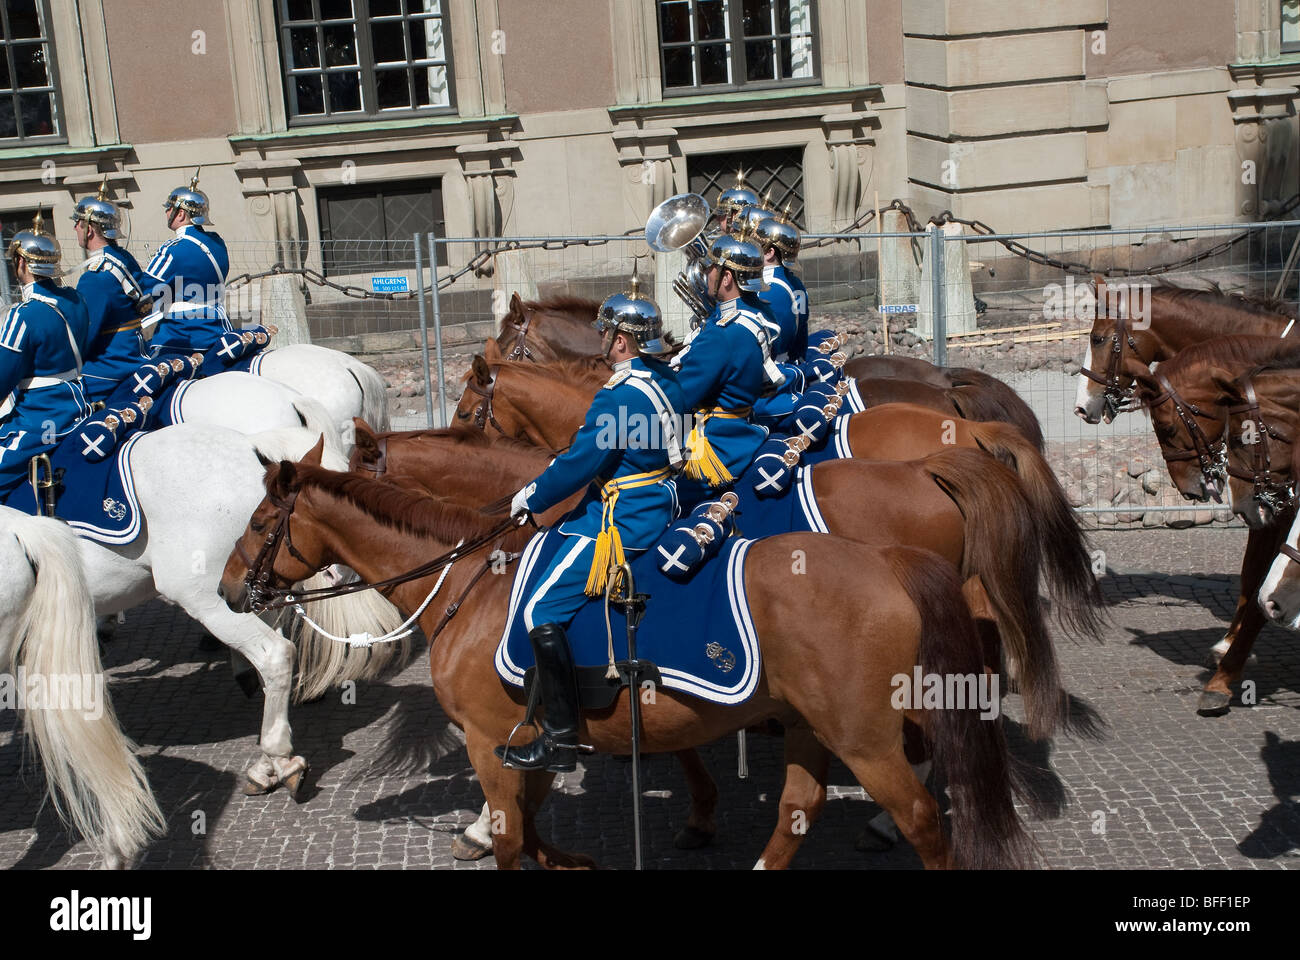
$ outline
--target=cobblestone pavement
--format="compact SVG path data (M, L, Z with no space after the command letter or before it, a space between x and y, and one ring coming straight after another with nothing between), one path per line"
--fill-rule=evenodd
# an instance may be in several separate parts
M1245 539L1241 530L1103 531L1095 537L1114 572L1103 580L1113 615L1102 646L1065 638L1058 643L1067 687L1103 715L1108 729L1100 742L1059 738L1048 748L1029 744L1012 729L1013 750L1025 760L1051 765L1042 796L1059 809L1053 818L1030 822L1046 864L1053 867L1295 867L1300 859L1300 637L1269 627L1246 674L1255 684L1256 703L1212 720L1194 714L1207 648L1220 637L1235 600L1233 574ZM242 770L254 756L261 704L237 690L224 654L199 652L197 628L180 612L157 601L132 613L105 655L113 698L128 734L140 744L145 767L168 819L169 835L147 850L145 868L492 868L491 860L459 865L449 855L454 834L475 818L482 801L475 778L432 693L423 656L390 680L363 684L352 706L336 697L292 709L296 749L314 765L303 803L296 804L281 792L260 799L241 796ZM717 843L701 852L677 852L671 842L687 811L684 780L672 758L652 757L645 762L647 863L658 868L749 868L774 825L781 777L779 738L750 735L750 779L737 780L734 738L702 751L721 788ZM562 846L590 853L607 867L631 867L629 764L600 756L563 778L540 816L542 830ZM96 861L83 842L71 845L49 807L41 809L40 772L29 765L22 780L13 713L0 714L0 867L92 867ZM918 868L919 861L906 844L884 855L855 852L853 838L874 808L842 766L833 767L831 799L796 859L797 868ZM1019 699L1012 696L1006 713L1018 717Z

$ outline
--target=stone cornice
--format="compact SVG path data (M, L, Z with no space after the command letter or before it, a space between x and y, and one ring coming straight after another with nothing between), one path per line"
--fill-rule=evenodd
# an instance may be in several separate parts
M879 102L884 98L880 84L856 87L832 88L812 86L664 99L656 103L609 106L608 111L614 123L658 121L657 125L683 127L733 124L808 117L813 108L847 104L855 106Z

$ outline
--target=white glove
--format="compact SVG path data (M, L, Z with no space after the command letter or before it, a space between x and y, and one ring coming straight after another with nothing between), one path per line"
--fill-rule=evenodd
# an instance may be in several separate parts
M516 517L529 512L528 499L536 490L536 483L530 483L515 494L511 504L511 517Z

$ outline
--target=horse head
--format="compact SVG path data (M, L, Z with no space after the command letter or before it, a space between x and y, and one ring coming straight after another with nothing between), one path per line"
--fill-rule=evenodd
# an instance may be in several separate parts
M1171 479L1185 499L1204 502L1212 497L1218 502L1225 477L1226 450L1223 437L1227 421L1226 411L1218 404L1226 380L1231 380L1231 373L1216 367L1181 370L1173 368L1152 373L1139 363L1131 362L1125 369L1134 380L1137 398L1148 411Z

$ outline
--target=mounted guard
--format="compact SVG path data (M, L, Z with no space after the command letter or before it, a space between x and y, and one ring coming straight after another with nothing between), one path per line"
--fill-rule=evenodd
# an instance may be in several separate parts
M722 235L730 233L734 217L745 207L760 204L760 199L757 193L745 185L745 171L739 169L735 175L735 182L733 186L720 192L714 205L714 215L718 221L719 233L709 237L711 241Z
M640 294L634 278L631 289L603 301L594 326L602 332L605 358L613 363L614 374L598 393L570 447L513 497L511 516L544 512L590 484L585 498L557 530L569 539L536 581L539 585L522 610L536 661L541 701L545 708L541 735L527 745L496 748L505 766L524 770L543 769L560 772L575 770L578 745L579 708L573 657L565 630L590 597L604 596L611 570L625 561L627 553L650 549L675 517L676 495L669 474L682 460L678 431L680 403L671 371L656 358L669 351L658 306Z
M81 381L82 354L89 333L89 317L84 302L75 289L59 284L61 249L56 239L43 232L43 218L38 210L31 229L17 232L6 251L22 290L22 301L9 309L0 328L0 394L9 395L0 411L0 502L29 477L29 461L54 449L91 411Z
M140 266L133 256L119 245L121 216L118 208L107 198L107 175L96 194L82 198L76 206L72 219L79 244L88 256L76 289L85 302L89 315L89 344L85 352L82 373L86 396L92 401L105 402L118 384L151 360L143 335L142 319L152 311L152 300L144 294L139 282Z
M732 483L748 466L767 435L767 429L750 421L754 405L769 390L782 386L785 379L770 358L770 329L754 290L762 282L762 252L749 240L725 235L713 242L706 260L707 294L714 307L707 320L673 361L678 369L678 383L685 408L695 412L695 425L688 441L689 458L683 473L717 491ZM709 494L707 490L686 493L687 484L681 484L683 509Z
M234 332L224 306L225 283L229 269L229 258L225 243L219 235L203 228L210 223L208 197L198 189L199 176L197 170L188 187L179 187L172 191L163 207L167 214L167 228L175 231L176 237L159 248L141 276L142 284L155 301L156 309L144 322L146 327L159 324L152 342L155 354L206 352L220 341L223 334Z
M797 257L801 246L801 234L790 218L790 209L788 205L784 213L770 215L755 224L754 239L763 251L764 265L763 275L768 289L759 294L779 324L781 331L773 347L773 359L782 362L797 362L803 359L807 349L809 312L808 292L804 283L790 268Z

